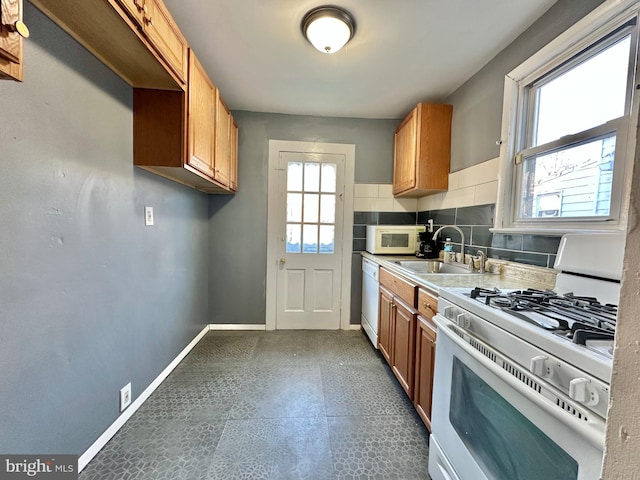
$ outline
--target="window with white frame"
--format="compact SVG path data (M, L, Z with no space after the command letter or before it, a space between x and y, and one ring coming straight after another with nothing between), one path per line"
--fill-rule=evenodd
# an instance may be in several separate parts
M498 201L496 229L555 230L623 228L625 219L625 200L628 196L628 180L624 176L633 161L638 102L636 96L638 53L638 3L629 1L625 9L621 8L621 2L608 2L569 31L508 75L505 82L505 104L503 118L503 133L509 140L501 152L503 164L502 193Z

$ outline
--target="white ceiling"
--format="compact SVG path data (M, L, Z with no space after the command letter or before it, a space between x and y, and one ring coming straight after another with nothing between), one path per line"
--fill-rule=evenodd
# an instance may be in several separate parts
M362 118L402 118L418 101L442 101L475 73L552 6L556 0L336 0L336 4L350 11L357 24L356 35L342 50L332 55L319 53L302 37L300 23L307 10L325 4L321 0L164 0L179 26L231 110Z

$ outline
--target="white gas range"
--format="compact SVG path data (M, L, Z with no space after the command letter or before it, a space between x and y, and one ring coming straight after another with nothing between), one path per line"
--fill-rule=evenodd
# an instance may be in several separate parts
M560 270L555 293L532 290L506 291L475 289L450 289L441 291L436 322L438 326L430 449L429 472L433 480L498 478L513 479L598 479L601 467L612 360L612 354L624 241L623 235L605 234L593 236L567 235L562 240L555 268ZM598 257L585 254L589 252L599 252Z

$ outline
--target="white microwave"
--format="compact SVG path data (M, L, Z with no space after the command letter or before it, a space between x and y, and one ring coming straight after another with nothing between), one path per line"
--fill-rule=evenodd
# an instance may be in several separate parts
M426 231L424 226L408 225L394 226L396 225L369 225L366 229L366 251L372 254L414 254L418 249L419 244L418 233Z

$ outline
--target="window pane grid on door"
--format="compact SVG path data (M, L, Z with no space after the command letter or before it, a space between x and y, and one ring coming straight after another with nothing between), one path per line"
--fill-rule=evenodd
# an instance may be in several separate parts
M332 163L308 162L288 162L287 171L287 195L286 253L333 254L335 249L336 191L337 187L336 180L337 165Z

